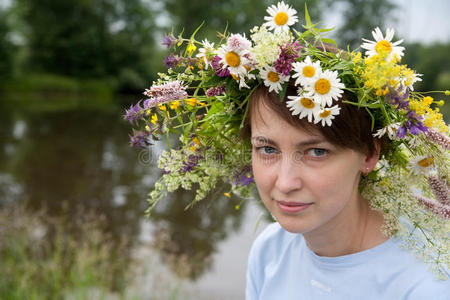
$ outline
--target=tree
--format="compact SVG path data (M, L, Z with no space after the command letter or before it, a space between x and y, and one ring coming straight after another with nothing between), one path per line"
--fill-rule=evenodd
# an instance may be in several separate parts
M13 67L13 45L9 39L10 28L7 22L7 11L0 11L0 58L1 56L0 63L0 80L11 76Z
M142 0L67 0L63 1L55 0L17 0L17 4L22 12L22 18L27 27L26 35L27 45L30 50L29 67L33 70L39 72L47 72L76 77L101 77L123 78L121 74L142 82L150 73L149 67L142 64L146 61L144 55L148 55L144 50L152 47L154 40L152 36L155 29L154 20L151 10L145 6Z
M223 32L227 26L230 33L245 33L255 26L258 26L264 23L264 16L267 15L266 10L269 5L274 4L274 1L260 0L228 0L230 1L214 0L207 1L199 0L191 0L183 5L177 0L161 0L165 10L169 13L170 24L174 29L174 35L184 30L184 36L189 37L204 20L204 25L196 36L197 40L206 37L214 39L216 32ZM309 1L284 1L294 7L298 11L299 22L296 26L297 30L301 30L301 24L305 24L304 19L304 4L307 2L309 13L314 20L321 16L320 1L315 0Z
M352 50L360 46L362 42L362 38L372 39L371 31L378 26L382 29L387 20L392 20L392 16L396 9L397 5L393 4L392 0L344 0L332 1L328 0L328 2L343 13L343 23L334 34L341 47L349 45Z

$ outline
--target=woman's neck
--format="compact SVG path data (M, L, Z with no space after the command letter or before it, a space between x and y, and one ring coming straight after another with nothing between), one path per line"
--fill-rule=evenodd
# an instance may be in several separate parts
M317 255L331 257L346 255L363 251L374 247L389 239L381 233L381 227L384 223L384 219L381 213L372 209L366 201L359 195L359 199L353 203L353 207L345 212L347 213L338 216L318 232L317 231L303 234L309 248Z

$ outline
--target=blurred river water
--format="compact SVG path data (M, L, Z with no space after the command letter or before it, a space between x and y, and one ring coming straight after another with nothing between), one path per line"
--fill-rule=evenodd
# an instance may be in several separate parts
M147 277L143 277L141 287L144 295L152 295L152 286L149 281L167 280L181 282L182 289L193 295L194 299L244 299L245 275L248 253L255 236L264 228L267 221L261 222L256 229L258 217L264 210L255 200L246 202L239 210L234 209L241 199L226 198L220 190L188 211L184 209L194 196L190 191L179 190L170 197L159 203L149 220L144 214L147 207L146 196L161 173L156 166L158 153L164 150L165 140L158 144L150 151L140 151L129 146L127 137L132 128L121 117L131 101L122 99L114 99L114 104L85 100L69 101L64 105L60 105L65 99L52 96L50 101L41 95L35 99L31 96L24 98L0 98L0 206L4 207L19 203L24 204L30 212L44 209L49 216L63 216L69 224L83 214L90 213L105 219L105 231L115 237L126 237L130 245L124 257L140 256L149 263ZM151 270L164 273L164 277L157 277Z

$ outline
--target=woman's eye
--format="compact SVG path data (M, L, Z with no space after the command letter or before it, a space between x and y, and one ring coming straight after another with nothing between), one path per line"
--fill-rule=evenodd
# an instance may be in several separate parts
M328 150L320 148L313 148L309 150L308 149L308 154L312 156L312 157L316 157L316 158L325 156L328 152Z
M259 152L259 153L264 155L268 155L276 153L276 151L273 147L267 146L263 146L261 147L256 147L257 152Z

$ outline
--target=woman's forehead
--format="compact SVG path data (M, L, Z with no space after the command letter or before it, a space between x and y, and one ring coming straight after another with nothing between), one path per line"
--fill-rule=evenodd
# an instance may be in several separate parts
M294 124L285 120L282 116L263 101L256 101L255 105L250 112L250 124L252 136L252 139L256 137L263 137L271 139L281 138L283 136L293 137L295 136L325 140L324 136L319 130L312 126L307 126L307 124L298 123Z

